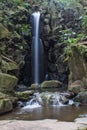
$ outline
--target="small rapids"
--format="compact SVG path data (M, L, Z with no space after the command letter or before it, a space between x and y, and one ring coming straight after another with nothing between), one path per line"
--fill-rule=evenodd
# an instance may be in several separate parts
M27 109L32 109L41 107L42 106L38 104L38 102L34 103L32 105L28 105L23 107L22 110Z
M85 117L87 114L87 106L82 106L78 105L78 102L72 102L74 101L70 99L74 97L72 97L72 94L68 93L51 92L44 92L40 93L34 93L30 100L25 103L25 102L18 101L19 107L16 109L11 113L10 113L0 116L0 120L9 120L7 119L12 120L12 119L21 120L28 120L26 121L35 120L52 119L56 119L60 121L70 121L70 122L75 120L75 119L79 117L79 114L81 117Z
M25 111L29 109L33 109L41 107L54 106L52 107L57 106L58 107L63 106L70 105L74 104L73 100L69 100L67 97L68 93L64 93L54 92L55 93L49 92L44 92L40 93L34 93L34 94L31 100L27 101L26 104L22 109L22 110L26 110Z

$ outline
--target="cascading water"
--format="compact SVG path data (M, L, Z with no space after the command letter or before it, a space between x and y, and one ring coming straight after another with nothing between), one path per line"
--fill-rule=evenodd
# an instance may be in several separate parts
M31 21L32 19L31 23L32 21L32 36L33 34L32 43L32 71L33 83L40 84L44 79L44 51L42 41L40 38L40 12L35 12L33 13L31 19L32 17Z
M30 99L27 103L26 101L26 106L23 107L22 110L28 109L32 109L36 108L41 107L42 101L42 100L39 93L35 93L31 100Z
M56 92L52 93L53 92L43 92L41 93L37 92L39 93L34 93L34 94L31 100L30 100L25 104L27 105L23 107L22 110L26 110L24 111L31 109L37 108L43 106L59 106L57 107L68 105L72 105L74 103L71 99L70 101L68 98L67 99L65 95L69 95L68 94Z

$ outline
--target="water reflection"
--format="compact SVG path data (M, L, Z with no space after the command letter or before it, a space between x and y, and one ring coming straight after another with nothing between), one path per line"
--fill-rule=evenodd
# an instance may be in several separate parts
M30 109L27 111L20 111L20 109L18 109L14 111L11 113L10 113L0 116L0 120L14 119L21 120L33 120L48 119L56 119L62 121L74 121L75 118L79 117L79 115L86 115L87 113L87 106L76 107L72 106L54 106L56 107L51 106L49 107L42 107L31 109Z

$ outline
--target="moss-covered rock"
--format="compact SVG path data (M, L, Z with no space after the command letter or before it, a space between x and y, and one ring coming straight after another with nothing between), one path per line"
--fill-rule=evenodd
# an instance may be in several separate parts
M13 108L12 101L11 103L10 99L0 99L0 114L4 114L3 113L11 111Z
M14 89L17 84L18 79L14 76L8 75L10 74L0 73L0 91L2 92L6 91L4 92L10 92L14 90Z
M34 89L32 90L37 89L39 88L39 85L37 84L32 84L29 89Z
M78 94L78 93L83 91L84 92L85 91L83 82L80 80L78 80L72 83L72 84L68 86L68 90L77 94Z
M1 92L0 93L0 99L6 98L9 97L5 94Z
M42 93L41 94L42 104L44 105L48 105L50 102L50 98L52 94L51 92L44 92Z
M27 91L19 92L15 92L15 96L20 100L27 100L33 95L34 91L30 90L32 91Z
M56 80L52 80L48 81L45 81L41 84L41 88L58 88L62 86L60 85L62 85L60 81Z
M79 102L85 104L87 104L87 91L83 92L80 92L74 99L75 102Z
M2 72L7 73L8 71L17 70L18 70L18 65L14 62L9 62L11 61L7 62L4 60L2 60L2 66L1 64L2 67L1 68Z
M82 44L80 44L82 45L79 44L71 46L70 51L71 49L69 57L69 68L70 72L69 79L69 85L75 81L77 80L81 80L82 81L84 85L82 86L85 88L87 88L87 46L86 46Z
M11 101L11 97L6 94L0 92L0 114L4 114L3 113L11 111L13 108L13 102ZM14 99L14 98L13 97L13 99Z
M8 99L13 103L11 104L16 105L18 100L19 99L15 96L14 95L16 94L12 93L14 94L10 93L7 93L7 94L0 92L0 100L4 99Z

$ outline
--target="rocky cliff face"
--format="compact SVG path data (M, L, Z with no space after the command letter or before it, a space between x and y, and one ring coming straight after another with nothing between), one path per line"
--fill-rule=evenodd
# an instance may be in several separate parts
M70 90L74 91L78 93L82 91L85 91L87 88L87 59L86 61L87 57L87 46L83 44L80 43L80 44L75 45L71 47L71 54L69 62L70 75L69 76L69 90Z
M73 36L74 38L77 32L78 33L81 29L81 27L80 20L75 20L78 19L79 19L82 8L80 7L78 7L79 9L79 11L76 9L77 7L77 5L72 8L73 7L68 7L61 2L57 1L51 1L53 0L44 2L43 3L41 7L42 7L42 33L41 33L44 45L46 57L46 70L48 74L49 79L54 79L58 80L62 82L63 86L67 86L68 82L68 77L69 71L68 62L64 59L66 59L65 48L67 47L68 43L69 34L70 35L72 35L71 33L73 33Z
M69 74L68 62L65 61L66 56L65 51L65 49L67 45L67 40L70 34L74 36L75 34L80 32L81 28L81 23L80 25L81 20L79 19L83 9L82 10L82 6L79 2L78 4L73 2L73 7L71 6L72 2L68 7L66 3L63 3L59 1L49 0L51 1L36 0L38 1L31 1L27 0L23 2L22 0L17 1L13 0L13 2L12 2L8 0L7 2L3 1L1 2L2 6L0 10L0 14L1 28L3 27L1 34L0 40L1 48L1 53L6 55L8 57L15 61L19 66L19 79L20 83L25 83L23 84L30 85L32 82L32 77L31 70L32 66L31 61L31 45L32 43L31 38L31 34L30 17L32 12L36 9L40 10L41 12L41 34L40 34L44 45L45 55L45 72L47 76L48 74L48 79L53 79L58 80L62 82L64 86L67 86L68 80L68 72Z
M29 68L31 68L32 67L31 62L31 35L30 16L31 14L36 8L41 11L41 35L44 45L46 57L46 64L48 64L46 67L46 71L49 75L49 79L58 79L64 82L68 79L65 73L68 73L68 66L67 62L64 62L66 57L65 52L65 48L67 45L67 40L70 34L71 36L69 37L75 37L77 32L78 34L81 30L81 21L80 17L82 12L83 12L83 3L79 2L77 3L73 2L69 3L69 6L65 3L59 1L49 0L51 1L46 1L40 0L34 1L25 0L24 2L20 0L18 1L13 0L13 2L7 0L7 2L3 1L1 3L2 5L0 11L0 19L1 25L0 23L0 28L2 31L0 33L0 37L1 53L5 54L19 64L21 72L20 74L21 76L20 81L26 80L26 70L27 66L29 70L29 74L28 77L31 77L31 72Z

